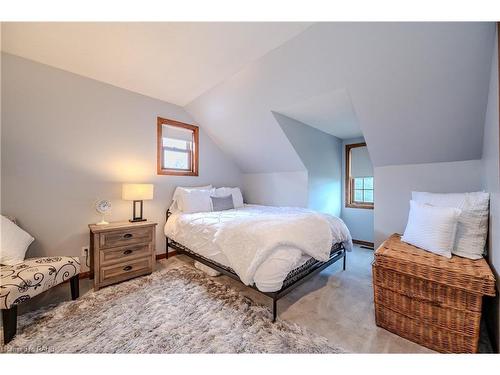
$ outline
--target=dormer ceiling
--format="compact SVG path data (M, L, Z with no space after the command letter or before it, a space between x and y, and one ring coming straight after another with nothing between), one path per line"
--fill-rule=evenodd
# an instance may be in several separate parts
M206 127L223 149L233 156L244 171L254 172L287 171L297 166L292 146L283 142L284 135L277 130L279 126L269 113L273 110L318 128L332 124L332 135L335 121L341 113L350 113L346 104L338 105L343 100L332 100L332 106L328 110L328 93L345 93L350 99L354 117L365 138L374 166L396 165L481 159L482 149L482 132L487 100L489 74L493 49L495 28L495 23L318 23L246 67L239 72L197 98L186 107L199 123ZM319 111L312 115L313 107Z
M482 126L485 114L495 29L495 23L251 23L2 23L2 50L146 95L184 106L194 119L238 165L243 172L278 172L306 170L272 113L277 112L341 138L364 135L374 166L480 159L482 150Z
M338 89L302 100L276 111L296 120L342 139L347 139L359 137L363 135L356 117L349 94L346 89Z

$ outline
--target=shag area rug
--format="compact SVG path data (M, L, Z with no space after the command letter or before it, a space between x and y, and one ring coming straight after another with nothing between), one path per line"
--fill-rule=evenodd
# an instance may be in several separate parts
M2 352L105 353L343 353L342 349L330 345L326 339L289 322L278 319L276 323L272 324L270 308L256 304L250 299L193 268L183 266L176 269L158 271L151 275L87 293L76 301L70 301L22 315L18 319L18 335L7 345L0 348Z

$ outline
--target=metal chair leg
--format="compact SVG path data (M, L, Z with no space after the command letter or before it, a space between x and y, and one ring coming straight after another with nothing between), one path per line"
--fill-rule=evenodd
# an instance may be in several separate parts
M70 282L71 294L72 300L76 300L79 296L79 276L78 274L70 278Z
M346 268L346 253L344 250L343 263L343 269L345 272Z
M274 323L276 321L277 313L277 299L275 298L273 298L273 318L272 322Z
M3 332L4 340L5 345L9 343L13 339L16 334L17 328L17 305L13 305L10 309L2 309Z

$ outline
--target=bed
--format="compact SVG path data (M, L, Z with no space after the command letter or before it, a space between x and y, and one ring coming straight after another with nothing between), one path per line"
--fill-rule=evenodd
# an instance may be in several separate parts
M251 205L246 204L238 208L221 211L186 213L171 209L167 210L165 229L167 258L169 248L173 249L179 254L184 254L201 263L246 285L271 298L273 302L272 320L275 321L277 316L277 301L292 290L333 263L343 260L343 271L346 266L346 252L351 250L352 244L350 233L342 220L333 216L298 208ZM268 236L274 239L287 236L278 231L282 228L290 228L293 233L303 231L302 237L294 241L273 242L268 246L263 233L274 225L278 226L269 232ZM313 233L316 227L325 224L330 228L331 236L327 239L320 236L311 236L306 242L300 243L304 233ZM329 243L326 254L316 254L313 246L324 247L326 239ZM241 264L239 257L247 253L252 254L251 261ZM268 247L268 251L261 251L259 246ZM260 261L252 262L260 257ZM285 220L280 225L279 220ZM252 251L252 246L258 248ZM293 234L287 233L292 238Z

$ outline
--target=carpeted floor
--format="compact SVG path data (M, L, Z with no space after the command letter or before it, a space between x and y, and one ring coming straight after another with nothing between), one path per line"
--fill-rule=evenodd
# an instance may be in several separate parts
M326 339L294 323L280 320L272 324L270 310L266 307L255 303L229 287L214 280L200 271L185 265L178 268L159 271L150 276L139 278L94 292L87 293L76 301L68 301L55 306L50 306L22 315L19 320L17 336L7 345L0 348L4 352L99 353L340 353L344 351Z
M347 270L342 272L342 262L337 262L294 290L278 302L278 316L285 320L294 322L327 338L330 342L337 343L349 352L358 353L434 353L433 351L402 338L376 326L374 314L371 266L374 251L356 246L352 252L347 253ZM217 278L259 303L271 306L271 300L250 288L246 288L236 281L226 277ZM172 263L191 262L186 256L173 257Z
M337 345L349 352L360 353L431 353L430 350L375 326L373 306L373 292L371 284L371 263L373 259L373 251L357 247L347 256L347 270L343 272L340 262L329 267L278 301L278 315L283 320L294 323L328 339L329 343ZM66 301L70 299L69 285L65 284L39 296L19 307L19 313L24 314L50 304ZM213 279L216 283L221 283L249 298L254 302L270 308L272 300L228 277L222 276ZM193 268L191 259L184 256L176 256L157 262L157 271L179 268L185 266ZM487 336L483 331L479 351L491 352ZM90 279L80 281L81 296L86 295L91 287ZM88 324L82 321L82 325Z

